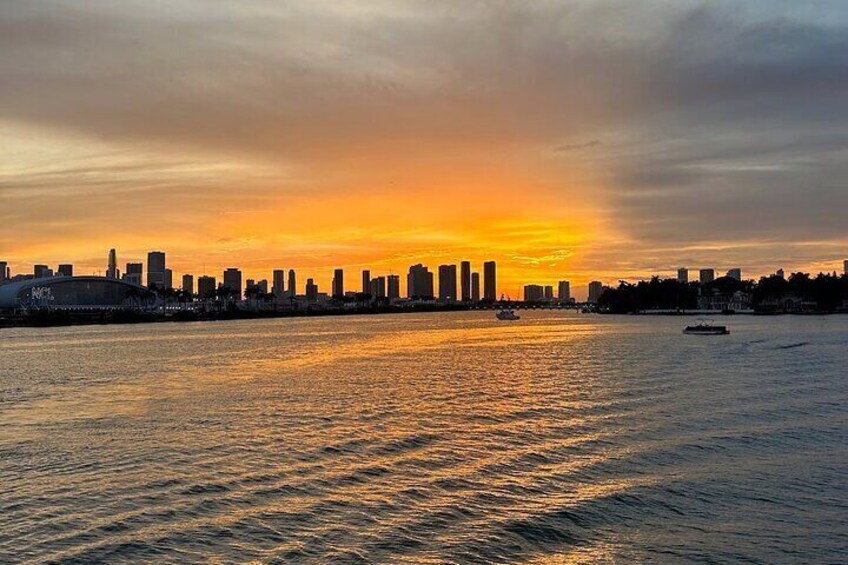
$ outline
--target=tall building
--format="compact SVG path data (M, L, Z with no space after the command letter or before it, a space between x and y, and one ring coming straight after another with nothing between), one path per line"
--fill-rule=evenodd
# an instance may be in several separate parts
M460 282L461 300L466 302L471 300L471 265L470 261L462 261L460 265Z
M544 288L544 297L546 301L552 301L554 297L553 286L551 285L546 285Z
M684 284L688 284L689 280L689 272L687 268L682 267L677 270L677 281Z
M701 269L699 273L699 279L701 284L705 284L713 282L715 279L715 273L714 269Z
M531 284L533 285L524 285L524 302L541 302L544 298L544 288L540 285Z
M386 298L386 277L381 276L375 278L370 281L369 288L369 295L374 299L381 299Z
M165 287L166 256L164 252L156 251L148 252L147 267L147 286L152 287L156 286L161 287Z
M53 275L52 269L51 269L46 265L34 265L34 278L41 278L52 277Z
M73 276L73 264L60 264L58 266L57 273L61 276L66 276L70 277Z
M411 299L423 299L428 300L434 298L434 286L433 273L429 272L428 268L421 264L417 264L410 267L407 277L407 296Z
M8 273L7 271L8 267L8 263L5 261L0 261L0 284L4 284L6 281Z
M117 260L116 251L113 247L109 252L108 257L108 262L106 274L106 277L112 279L117 279L118 277Z
M593 281L589 283L588 292L588 302L592 303L596 303L599 299L603 292L603 286L602 282L597 281Z
M443 301L453 301L457 300L457 278L456 265L442 265L438 267L439 279L439 299Z
M124 281L139 285L139 286L143 285L143 280L142 276L143 268L143 263L127 263L123 278Z
M267 295L268 293L269 287L267 279L263 279L259 281L258 280L255 285L259 292L263 294L263 295Z
M471 298L472 302L476 303L480 301L480 273L474 272L471 276Z
M570 301L571 296L570 293L570 282L566 280L558 282L558 299L561 301L566 302Z
M843 274L847 276L848 276L848 259L845 259L843 263Z
M194 277L190 274L184 274L182 278L182 290L190 294L194 294Z
M216 292L216 281L214 277L206 275L198 277L197 284L197 294L202 299L210 299L215 298Z
M227 268L223 274L223 286L230 291L230 293L240 299L242 290L242 272L237 268Z
M166 268L164 275L164 287L167 289L173 289L173 273L170 268Z
M306 290L305 288L306 299L311 302L317 301L318 293L318 288L317 286L312 278L308 278L306 282Z
M281 269L277 269L273 271L273 280L272 291L276 298L281 298L284 296L285 290L285 270Z
M495 261L488 261L483 263L483 301L493 301L497 300L496 291L496 265Z
M400 279L399 275L394 275L392 274L387 276L387 298L390 300L398 299L400 296Z
M742 280L742 273L740 268L735 268L728 270L726 276L735 280L740 281Z
M361 292L366 295L371 294L371 281L370 270L362 270L361 277L362 284L362 288Z
M296 274L294 269L290 269L288 273L288 296L294 299L297 295Z
M334 299L344 299L344 269L335 269L332 284L332 295Z

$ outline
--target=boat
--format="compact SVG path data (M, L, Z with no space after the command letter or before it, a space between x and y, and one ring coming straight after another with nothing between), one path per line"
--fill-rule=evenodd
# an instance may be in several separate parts
M496 313L496 318L499 320L518 320L521 318L511 309L504 308Z
M699 320L697 324L693 326L686 326L683 331L684 334L697 335L727 335L731 333L726 326L720 325L713 325L710 320Z

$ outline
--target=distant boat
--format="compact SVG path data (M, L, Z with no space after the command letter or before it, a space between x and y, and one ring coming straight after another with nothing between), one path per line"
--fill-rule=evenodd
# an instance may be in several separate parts
M709 320L699 320L698 324L691 326L686 326L683 331L684 334L697 335L727 335L731 333L726 326L712 325Z
M499 320L518 320L521 318L511 309L504 308L496 313L496 318Z

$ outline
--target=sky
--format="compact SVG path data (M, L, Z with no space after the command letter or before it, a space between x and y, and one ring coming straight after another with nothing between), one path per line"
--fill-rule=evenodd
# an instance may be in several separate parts
M618 281L673 274L677 267L741 268L751 278L777 270L837 271L848 254L848 4L841 1L474 1L199 1L111 0L70 1L12 0L0 3L0 251L14 272L30 272L34 263L74 262L78 273L105 272L108 249L117 248L119 264L145 258L147 250L165 250L174 273L219 274L227 266L241 266L247 278L270 278L273 268L296 268L301 284L310 276L326 291L335 267L348 269L349 290L355 289L359 269L403 274L412 263L439 264L471 260L476 271L487 258L498 261L498 292L517 296L520 286L570 280L580 297L588 280Z

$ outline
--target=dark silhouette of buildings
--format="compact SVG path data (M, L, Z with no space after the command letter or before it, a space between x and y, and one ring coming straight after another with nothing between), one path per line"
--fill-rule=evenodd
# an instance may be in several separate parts
M456 265L440 265L438 270L439 276L439 300L446 301L452 301L457 300L457 286Z
M184 274L182 278L182 291L190 294L194 294L194 277L190 274Z
M126 269L123 276L123 280L127 282L139 285L139 286L143 285L143 263L126 263Z
M334 299L343 299L345 294L344 289L344 269L335 269L332 284L332 295Z
M461 300L466 302L471 300L471 265L470 261L462 261L460 265L460 282Z
M571 300L570 286L570 282L566 280L558 282L558 299L563 302L567 302Z
M116 251L113 247L109 252L108 258L108 262L106 274L106 278L117 279L118 277L117 260Z
M296 274L294 269L290 269L288 273L288 296L291 298L295 298L297 295Z
M433 275L425 265L419 263L410 267L407 277L407 294L408 298L413 299L432 300L434 297L434 284Z
M400 280L399 275L394 275L392 274L387 276L387 298L391 300L400 299Z
M369 289L368 295L372 298L377 300L386 298L386 277L380 276L370 280Z
M603 284L598 281L593 281L589 283L588 294L588 302L593 303L597 303L599 299L603 292Z
M58 266L57 273L61 276L73 276L73 264L60 264Z
M47 278L53 276L53 271L46 265L42 265L34 265L34 269L33 273L35 279L42 278Z
M240 298L242 291L242 272L237 268L228 268L223 272L222 286L226 289L234 296Z
M362 293L366 295L372 294L371 291L371 279L370 270L363 270L361 274L362 288Z
M483 271L484 285L483 300L491 302L497 300L496 291L496 265L495 261L488 261L483 263Z
M285 293L285 270L281 269L277 269L273 271L273 278L272 291L275 297L279 298L283 298Z
M206 300L211 299L216 297L216 280L213 276L203 275L198 278L197 283L197 293L200 298Z
M714 269L701 269L699 272L699 279L701 284L706 284L715 281L715 273Z
M306 299L311 302L316 302L318 297L318 286L314 282L313 278L308 278L306 282L306 286L305 291Z
M474 272L471 276L471 298L472 302L476 303L480 301L480 273Z
M159 251L153 251L148 253L147 266L147 286L151 288L155 287L166 288L166 253Z

